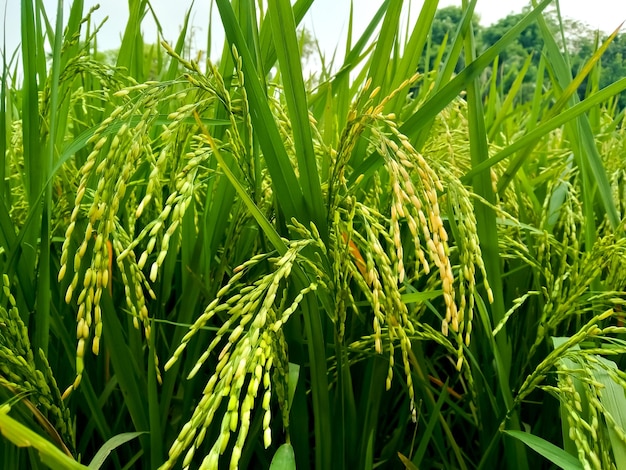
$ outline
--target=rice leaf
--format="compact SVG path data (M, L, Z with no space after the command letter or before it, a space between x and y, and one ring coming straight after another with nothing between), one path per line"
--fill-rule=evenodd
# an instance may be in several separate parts
M294 216L303 223L311 222L310 215L306 209L305 201L300 184L291 165L276 124L267 102L266 92L262 88L252 56L244 40L242 32L231 6L226 0L216 0L229 43L235 46L241 60L245 79L245 85L250 103L252 123L258 138L269 171L272 177L272 182L280 205L284 210L287 221Z
M578 470L583 468L579 461L573 456L551 443L539 437L526 432L511 430L504 430L503 432L519 440L557 466L565 470Z
M8 440L18 447L32 447L36 449L42 462L53 470L84 470L88 468L62 452L58 448L35 432L9 416L7 410L0 410L0 431L4 436ZM3 405L4 408L9 405Z
M91 470L97 470L101 468L112 451L124 444L147 432L130 432L116 435L111 438L100 448L87 467Z
M270 470L295 470L296 468L295 456L293 448L290 444L287 443L280 446L272 459L270 466Z
M293 134L295 149L302 188L306 205L310 208L312 221L315 223L323 238L327 240L327 224L315 152L314 152L307 101L303 78L294 17L289 0L271 0L268 4L268 13L272 28L274 40L284 86L285 97Z

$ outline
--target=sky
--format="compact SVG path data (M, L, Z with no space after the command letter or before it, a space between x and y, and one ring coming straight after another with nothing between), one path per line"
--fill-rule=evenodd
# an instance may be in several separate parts
M331 55L337 46L340 54L346 37L350 4L350 0L315 0L304 24L314 35L327 56ZM561 15L585 23L592 28L610 33L626 20L626 0L560 0ZM96 3L100 3L100 9L93 15L97 22L109 17L98 36L99 50L116 49L119 45L122 32L128 18L127 9L128 0L85 0L85 12ZM151 3L163 28L164 37L169 43L176 40L191 0L152 0ZM19 44L20 35L19 26L20 0L0 0L0 42L6 36L7 51L13 51ZM478 0L476 10L482 25L486 26L511 13L520 13L529 0ZM196 49L205 49L210 0L196 0L191 14ZM381 0L354 0L355 10L354 29L356 34L363 30L381 3ZM405 22L409 9L411 14L408 21L413 22L419 13L423 0L405 0ZM157 42L155 22L145 20L143 28L146 41ZM57 0L44 0L48 13L56 11ZM461 0L440 0L439 6L461 5ZM222 44L223 33L215 29L214 43ZM64 16L68 16L71 0L64 0ZM214 7L214 24L221 26ZM216 47L211 54L211 58L217 58L219 53ZM53 25L55 19L49 18ZM1 21L6 13L6 19Z

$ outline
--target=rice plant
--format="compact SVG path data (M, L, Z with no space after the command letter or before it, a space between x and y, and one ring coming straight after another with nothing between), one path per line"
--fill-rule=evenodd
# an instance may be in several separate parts
M564 43L542 15L550 0L540 3L488 50L477 49L472 16L476 1L464 3L462 20L436 52L429 36L439 2L426 0L416 23L401 29L402 0L385 1L360 37L348 33L346 55L335 64L321 56L322 68L312 82L303 79L299 25L313 1L215 1L227 37L220 61L191 59L187 45L188 11L175 45L159 39L159 53L145 55L139 21L150 6L147 0L129 1L130 18L114 65L100 59L93 13L74 0L66 16L60 0L53 28L41 1L22 1L22 62L18 73L10 51L4 51L1 97L0 266L4 278L0 305L0 452L3 468L100 468L525 468L555 464L567 468L621 468L624 456L624 328L623 118L614 105L626 78L578 97L579 84L598 71L601 55L618 34L610 35L575 76ZM544 42L532 100L520 96L525 67L505 95L497 86L497 57L529 24L538 26ZM420 70L420 56L436 58L433 69Z

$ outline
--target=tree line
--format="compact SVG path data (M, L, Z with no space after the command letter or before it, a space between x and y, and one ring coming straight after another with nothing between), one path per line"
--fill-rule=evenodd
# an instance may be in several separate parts
M535 22L528 27L499 56L497 72L498 85L503 93L507 93L526 61L531 61L524 77L519 99L531 98L536 82L544 43L539 25ZM560 23L555 11L546 13L546 22L553 31L557 39L564 36L573 76L576 76L598 48L606 41L609 35L592 29L581 22L565 19ZM441 62L440 58L445 57L450 50L454 34L463 17L463 10L455 5L439 9L436 13L431 30L429 53L420 61L420 71L425 72L437 69ZM618 33L600 59L594 84L602 88L626 76L626 33ZM527 9L518 14L511 14L488 26L482 26L479 22L479 17L474 15L472 22L475 38L479 51L484 51L495 43L527 14ZM578 89L581 99L587 94L591 85L588 76ZM626 94L621 94L618 98L618 106L621 110L626 107ZM464 67L464 59L462 54L456 66L458 72ZM562 24L564 34L560 34Z

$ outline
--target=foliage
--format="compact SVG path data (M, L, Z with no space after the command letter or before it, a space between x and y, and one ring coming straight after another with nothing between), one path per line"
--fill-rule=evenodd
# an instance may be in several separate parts
M430 55L428 67L423 67L422 70L434 70L438 54L445 54L446 56L450 53L452 45L452 37L456 32L463 19L464 11L461 7L453 6L450 6L437 9L433 19L429 36L429 42L435 53ZM478 17L474 14L471 19L473 29L478 31L479 26ZM464 65L464 58L460 56L454 70L459 71L463 69ZM436 50L442 48L441 52ZM424 56L423 60L427 59Z
M303 79L301 21L312 1L271 0L264 11L252 1L216 2L227 36L220 62L200 64L187 58L187 14L178 42L147 50L140 25L150 2L129 1L129 21L114 65L102 60L93 43L91 14L76 0L52 27L40 2L22 0L23 81L4 63L0 105L0 270L3 274L0 321L0 418L2 468L33 468L43 464L120 468L423 468L550 468L547 461L592 469L617 465L624 453L624 298L625 272L623 122L615 104L626 78L603 87L601 59L621 38L614 36L592 48L581 67L563 49L569 36L560 34L561 18L542 15L548 0L494 32L486 49L470 3L464 9L437 13L437 2L427 0L416 23L400 31L402 0L384 2L361 37L348 36L346 56L332 70L324 63L312 83ZM505 88L489 70L505 53L525 55L522 61L505 60L512 80ZM454 30L437 49L435 41L447 14L460 14ZM575 92L590 78L581 102Z
M544 52L544 43L539 25L535 22L521 32L509 46L499 54L496 78L504 94L510 91L520 70L525 70L518 99L527 101L532 99L541 57ZM551 9L544 14L547 25L556 38L558 43L563 46L560 28L562 24L568 45L572 74L577 74L589 58L608 37L592 30L583 23L567 19L559 21L556 10ZM419 70L432 70L435 66L438 48L443 47L447 55L450 50L449 36L454 33L461 21L463 14L463 8L456 6L449 6L437 10L433 20L430 41L432 51L428 68L421 66ZM626 36L621 32L611 43L603 54L598 72L599 82L595 89L603 88L623 77L626 70L624 43L626 42ZM512 13L488 26L480 25L476 16L472 17L472 25L475 32L477 51L483 51L492 46L509 30L518 23L530 10L527 6L522 13ZM586 79L579 89L579 96L584 97L591 83ZM623 109L626 103L626 95L621 94L617 98L619 110ZM463 68L463 60L461 56L456 67L457 72ZM530 59L530 63L526 70L524 63Z
M620 33L614 39L603 54L598 72L595 76L581 84L579 91L579 95L584 96L595 89L603 88L626 75L626 34ZM606 41L607 37L598 35L592 35L588 34L581 37L578 43L578 53L572 58L572 63L575 70L580 69L584 64L584 58L587 57L597 49L599 43ZM626 95L623 93L616 97L616 101L617 109L622 110L626 107Z

